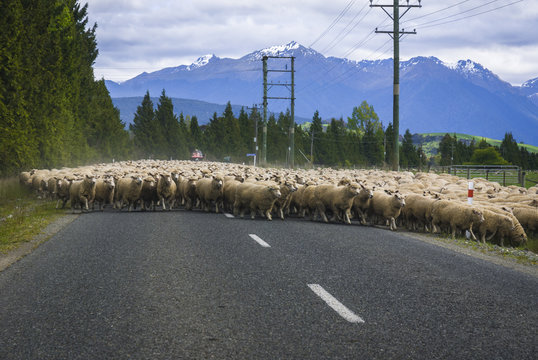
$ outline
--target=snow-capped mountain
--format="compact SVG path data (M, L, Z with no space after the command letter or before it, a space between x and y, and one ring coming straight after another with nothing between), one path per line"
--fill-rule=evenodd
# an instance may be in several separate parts
M168 97L193 99L220 104L228 102L250 106L261 103L263 95L262 56L295 56L295 113L297 117L311 118L317 109L324 120L350 116L353 108L365 100L374 107L384 125L392 121L392 89L393 59L370 61L355 61L333 57L326 57L314 50L293 42L285 45L275 46L252 52L238 59L222 58L212 55L202 56L192 64L163 69L149 74L143 73L134 78L119 84L107 81L107 86L113 98L141 96L148 90L152 96L158 96L164 88ZM510 130L518 141L538 145L538 78L530 80L520 87L514 87L481 65L470 60L461 60L454 64L448 64L434 57L417 57L401 62L400 81L400 130L402 134L408 127L412 133L439 132L457 132L501 139ZM290 74L285 72L270 72L269 83L285 85L290 82ZM290 69L290 59L268 58L268 69ZM270 86L268 96L275 97L289 97L289 86ZM269 100L269 110L277 112L289 108L289 100ZM205 123L210 119L199 119L200 123ZM133 120L123 118L127 123Z

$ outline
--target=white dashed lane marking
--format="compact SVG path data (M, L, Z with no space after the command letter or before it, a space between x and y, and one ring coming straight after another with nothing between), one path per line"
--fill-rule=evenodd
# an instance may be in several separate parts
M259 237L257 235L253 234L249 234L250 237L260 245L263 247L270 247L270 245Z
M334 310L342 317L349 322L354 323L364 323L364 320L349 309L335 298L318 284L308 284L308 287L317 295L323 300Z
M235 216L229 213L224 213L224 215L228 218L234 218Z

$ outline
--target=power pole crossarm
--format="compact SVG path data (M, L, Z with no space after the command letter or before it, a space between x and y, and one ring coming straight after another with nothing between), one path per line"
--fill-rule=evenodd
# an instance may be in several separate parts
M372 1L374 0L370 0L370 7L380 7L393 21L393 31L380 31L376 29L376 33L384 33L389 34L394 41L394 73L393 96L393 126L394 132L393 147L392 170L397 171L399 170L399 95L400 91L399 76L399 42L402 35L407 34L416 34L415 29L411 32L399 29L399 20L412 8L422 7L421 0L418 0L418 5L410 5L408 0L406 5L400 5L398 0L394 0L393 4L383 5L377 4L373 6ZM385 8L393 8L393 15L391 15ZM400 8L404 8L405 10L400 16Z

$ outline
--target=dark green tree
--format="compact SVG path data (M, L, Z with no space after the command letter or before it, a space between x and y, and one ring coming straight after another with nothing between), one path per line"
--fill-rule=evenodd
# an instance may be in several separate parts
M191 150L198 149L202 148L201 147L202 133L198 123L198 120L196 116L192 116L190 124L190 137L192 148Z
M181 147L184 143L182 145L181 131L177 117L173 111L173 104L171 98L167 97L164 88L159 99L159 103L155 112L155 116L157 125L157 129L155 129L155 134L157 139L161 139L156 144L156 153L158 157L167 159L172 158L179 158L181 155Z
M140 157L151 157L157 153L158 141L164 141L158 124L155 117L154 106L150 96L149 91L147 91L142 101L141 105L138 106L132 124L129 126L134 136L134 143L136 151Z

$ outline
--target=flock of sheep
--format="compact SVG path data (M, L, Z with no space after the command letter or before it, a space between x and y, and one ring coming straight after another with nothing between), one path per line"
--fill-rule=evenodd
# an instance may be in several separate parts
M229 212L242 217L247 211L252 219L259 216L271 221L274 214L282 219L290 216L350 224L353 220L362 225L384 225L393 230L402 225L412 231L447 232L454 236L468 231L475 241L479 235L481 241L495 241L503 247L506 239L513 246L524 244L529 233L538 233L538 186L527 189L515 186L504 187L481 178L474 178L474 201L472 205L467 204L468 180L446 174L399 172L390 172L378 170L345 170L323 169L301 170L258 168L243 165L206 162L143 160L93 165L84 167L22 172L19 177L21 183L33 188L39 196L58 199L57 207L64 207L69 200L73 212L79 208L83 211L95 210L96 204L101 211L106 204L120 211L125 208L131 211L138 208L142 211L155 211L157 206L164 211L182 207L187 210L200 209L204 211Z

